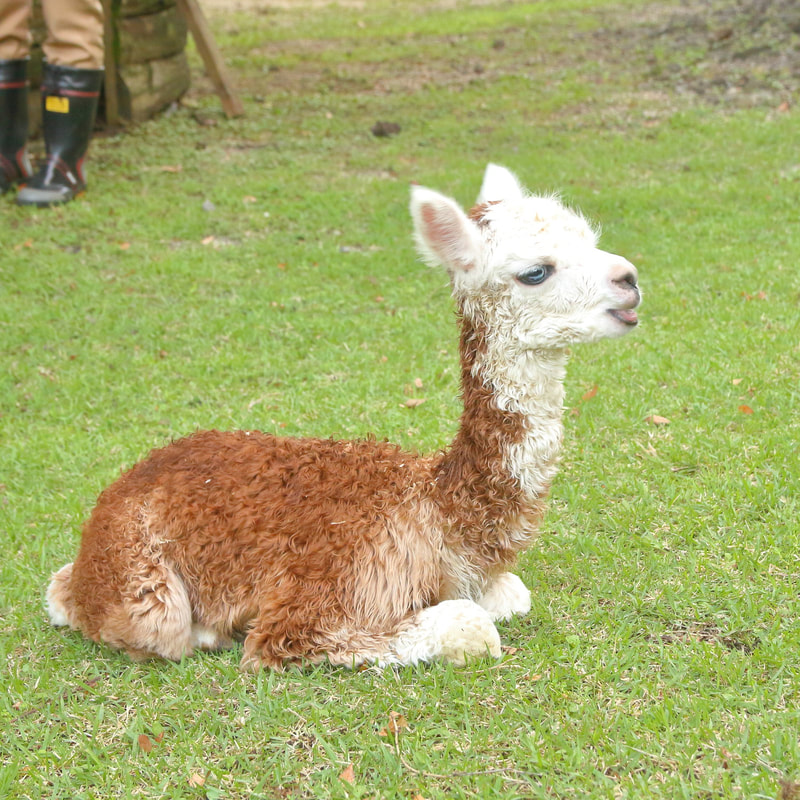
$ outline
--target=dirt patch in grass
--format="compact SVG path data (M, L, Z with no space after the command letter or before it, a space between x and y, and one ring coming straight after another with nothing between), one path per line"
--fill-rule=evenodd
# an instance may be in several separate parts
M788 779L783 779L779 780L780 790L779 800L800 800L800 784Z
M733 107L787 108L800 88L800 8L794 0L675 0L635 6L612 6L591 11L598 24L587 31L583 25L552 32L564 46L539 48L532 46L531 33L525 25L461 35L448 33L420 35L418 56L400 52L392 56L392 43L387 41L379 58L351 56L349 42L328 38L289 38L262 44L241 55L259 65L253 71L240 64L235 78L241 94L259 98L278 92L291 95L359 94L368 95L412 94L424 88L437 87L456 91L475 82L491 83L511 75L526 75L543 85L560 79L568 69L584 73L587 80L606 85L601 103L609 110L615 105L614 88L617 76L627 75L617 91L621 108L626 105L630 91L654 107L673 108L702 103ZM294 14L312 13L328 4L328 0L310 0L295 8L281 2L265 5L258 0L206 0L207 11L225 33L237 33L229 12L249 10L278 24L289 24ZM194 91L199 94L211 92L211 86L201 79ZM348 2L344 9L369 9L359 2ZM506 0L484 0L480 6L502 5ZM571 110L580 115L585 108ZM334 53L341 48L341 60Z
M735 631L726 633L714 624L696 622L678 623L659 637L661 641L668 644L683 642L710 642L720 644L729 650L737 650L749 655L760 645L760 639L755 633L746 631Z
M800 8L795 0L724 0L690 0L679 7L656 4L650 8L650 12L662 6L662 12L648 22L648 9L623 22L615 32L623 38L633 39L638 46L653 50L647 60L651 69L645 80L654 84L666 85L676 92L693 94L710 103L730 103L740 106L776 106L790 101L800 88Z

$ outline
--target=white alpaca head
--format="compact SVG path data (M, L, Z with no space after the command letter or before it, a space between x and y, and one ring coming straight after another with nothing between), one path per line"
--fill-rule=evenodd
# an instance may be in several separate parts
M556 198L530 196L508 169L491 164L487 167L476 207L468 215L451 199L421 186L412 188L411 209L417 245L424 260L432 265L444 265L450 276L454 293L465 316L482 321L514 351L562 349L574 343L624 335L638 323L634 309L640 302L636 269L626 259L597 249L597 234L583 218L565 207Z

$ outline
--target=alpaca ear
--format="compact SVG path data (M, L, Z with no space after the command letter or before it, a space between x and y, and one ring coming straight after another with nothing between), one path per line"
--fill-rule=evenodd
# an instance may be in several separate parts
M511 171L504 167L491 163L486 168L481 189L477 199L477 204L482 204L487 202L507 200L522 200L526 195L525 190Z
M434 191L415 185L412 189L410 209L414 225L414 234L419 253L424 261L432 266L443 265L453 277L471 270L479 263L482 251L482 241L477 227L454 201Z

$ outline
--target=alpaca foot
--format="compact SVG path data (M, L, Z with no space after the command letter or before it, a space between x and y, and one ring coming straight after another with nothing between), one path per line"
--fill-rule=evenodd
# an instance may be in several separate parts
M531 594L520 578L513 573L507 572L499 575L489 584L484 594L476 603L488 612L493 621L507 620L516 614L527 614L531 608Z
M190 641L190 645L193 650L199 650L211 652L221 650L229 649L233 646L233 642L230 638L219 633L214 629L193 621L191 628Z
M449 600L424 609L417 613L411 626L396 637L392 643L390 651L379 663L413 664L439 659L463 666L468 658L490 656L497 658L501 655L500 638L489 614L474 602L467 600Z
M69 584L72 573L72 562L64 566L53 575L46 594L46 608L51 624L55 626L71 626L69 611L71 600L71 593Z

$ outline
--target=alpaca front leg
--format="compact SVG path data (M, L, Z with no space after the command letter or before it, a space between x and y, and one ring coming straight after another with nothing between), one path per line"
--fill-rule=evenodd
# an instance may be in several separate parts
M469 657L484 657L488 654L497 659L501 654L500 638L489 614L474 602L467 600L448 600L424 609L416 614L411 625L391 641L389 649L378 662L382 664L413 664L439 659L463 666Z
M481 607L487 611L493 621L507 620L516 614L527 614L531 608L531 594L520 578L512 573L506 572L499 575L491 581L483 595L477 602Z

